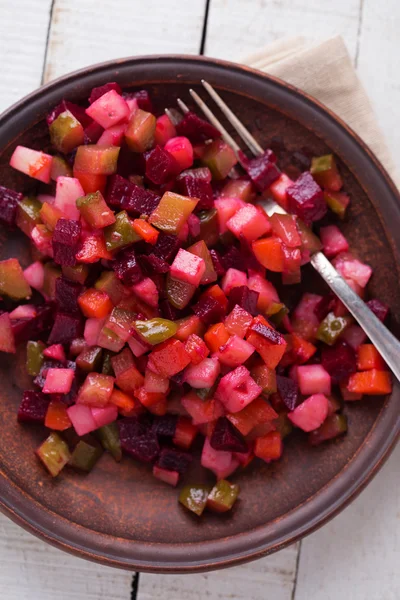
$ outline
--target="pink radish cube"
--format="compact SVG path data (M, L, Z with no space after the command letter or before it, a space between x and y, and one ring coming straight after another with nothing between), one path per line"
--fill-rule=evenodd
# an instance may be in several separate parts
M135 357L139 357L149 351L150 347L149 345L141 341L134 337L129 337L127 341L128 344L131 350Z
M54 368L50 368L47 372L45 381L43 389L43 393L55 394L54 393L66 394L70 392L72 384L74 377L74 371L71 369Z
M40 291L43 287L44 279L44 268L42 262L36 261L27 267L24 271L24 275L26 280L31 287L35 289Z
M346 341L354 350L357 350L359 346L365 342L367 338L367 336L364 331L360 326L354 324L347 327L339 339Z
M40 228L37 226L34 227L31 232L31 238L37 249L41 253L46 256L53 258L53 254L52 237L50 233L41 224Z
M215 200L215 207L217 211L218 217L220 235L224 233L228 230L227 227L227 223L232 216L239 210L246 205L240 198L232 197L223 197Z
M238 305L235 305L234 309L231 312L226 318L224 322L225 327L230 334L238 336L240 338L244 338L246 334L248 327L252 324L253 318L248 312Z
M157 118L155 132L154 136L156 145L164 146L168 140L176 136L176 131L175 127L172 123L168 116L165 114Z
M224 408L220 402L214 399L204 401L192 390L181 399L179 407L179 411L182 411L182 407L192 419L194 425L200 425L214 421L225 414ZM181 412L180 412L177 414L186 414Z
M189 168L193 165L193 147L191 143L188 138L181 136L175 137L168 140L165 145L165 149L174 157L176 161L179 166L179 170L182 171Z
M305 365L299 366L297 371L299 387L302 395L321 394L325 394L329 395L331 392L331 378L329 374L322 365L318 364L313 365Z
M160 393L167 394L169 387L169 379L161 376L157 374L146 368L145 373L144 387L147 392L152 393Z
M275 201L286 210L288 209L287 189L293 185L294 181L289 178L286 174L282 173L280 177L271 185L269 189Z
M235 287L247 286L247 278L246 274L242 271L233 268L229 268L223 278L221 284L222 289L225 295L228 296L231 290Z
M97 426L92 414L91 407L80 404L75 404L67 409L67 413L70 420L78 436L83 436L97 429Z
M85 321L84 334L84 338L88 346L96 346L101 331L105 322L105 319L89 318Z
M265 234L271 231L271 226L268 218L264 212L253 205L247 204L232 216L226 224L228 229L240 240L243 236L249 243L259 238Z
M173 262L170 269L170 274L172 278L191 284L197 287L200 283L200 281L205 271L205 263L203 259L183 249L180 249Z
M176 486L179 480L179 472L175 471L171 471L154 465L153 468L153 476L162 481L174 487Z
M191 387L196 389L211 388L214 384L220 372L220 364L216 358L206 358L197 365L192 364L187 367L184 373L184 379Z
M61 362L65 362L66 361L66 357L64 349L62 345L60 344L54 344L43 350L43 355L47 357Z
M228 477L239 465L239 461L234 457L232 452L224 451L218 451L212 448L210 443L209 438L205 438L204 444L201 457L201 466L210 470L216 475L218 480Z
M298 406L291 412L288 413L288 417L294 425L306 432L313 431L322 425L328 415L329 406L329 402L325 395L321 393L312 395Z
M223 347L222 345L216 355L221 363L231 367L236 367L243 364L254 352L255 348L248 342L234 334Z
M349 249L349 245L346 239L336 225L330 225L325 227L321 227L320 232L320 238L323 245L323 251L327 257L331 257L335 256L341 252L345 252Z
M62 211L68 219L76 220L80 220L80 213L76 205L76 199L85 195L85 193L78 179L71 177L61 176L57 178L56 189L56 193L54 205Z
M187 240L189 233L189 227L188 222L185 222L181 227L178 232L177 237L180 241L184 242Z
M111 405L107 406L103 408L91 408L92 415L96 425L96 428L99 428L109 424L117 420L118 414L118 410L117 406L111 404Z
M114 90L110 90L110 91L102 95L87 108L85 112L88 115L105 129L107 129L119 123L124 120L128 120L130 113L130 109L128 105L121 95Z
M251 274L248 279L248 284L249 289L258 292L259 296L257 302L257 309L263 312L267 310L270 305L276 303L280 303L280 300L277 291L273 285L262 276L258 274Z
M350 279L357 283L361 288L365 288L372 274L372 270L370 266L363 263L349 254L345 254L341 255L338 255L333 262L334 266L345 279Z
M219 400L224 406L227 412L234 413L241 410L261 394L262 388L256 384L250 375L248 369L243 366L239 366L234 370L225 375L220 381L215 394L215 398Z
M46 183L50 183L50 175L53 157L43 152L34 150L23 146L17 146L12 155L10 161L10 166L23 173L33 178Z
M15 353L16 352L14 336L9 315L8 313L4 313L0 315L0 351L8 353Z
M201 223L199 217L196 215L192 213L189 217L187 221L188 229L190 236L194 238L198 237L200 234L200 227Z
M30 304L20 305L8 314L11 320L20 319L33 319L37 314L37 310L35 306Z
M100 137L97 143L97 146L102 146L106 147L113 146L121 146L127 128L127 124L123 123L112 126L105 130Z
M138 283L132 286L131 288L134 293L147 304L150 306L157 308L159 299L159 293L156 285L153 280L147 277Z

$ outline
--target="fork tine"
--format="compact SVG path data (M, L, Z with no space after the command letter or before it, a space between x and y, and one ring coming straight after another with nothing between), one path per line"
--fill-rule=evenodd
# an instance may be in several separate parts
M189 91L193 99L197 105L202 111L211 123L215 127L221 132L222 137L227 144L233 149L238 158L241 151L240 147L223 126L222 124L215 116L209 108L203 101L197 93L191 88Z
M165 113L169 118L171 122L175 127L183 116L177 110L173 109L165 108Z
M177 103L179 107L182 111L185 114L189 112L189 109L187 105L179 98L177 99Z
M222 99L210 84L207 81L203 80L201 82L203 86L219 107L225 116L236 130L238 134L255 156L259 156L263 154L264 150L241 122Z

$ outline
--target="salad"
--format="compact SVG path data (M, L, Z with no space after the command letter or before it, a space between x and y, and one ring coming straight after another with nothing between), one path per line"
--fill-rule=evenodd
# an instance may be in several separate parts
M373 270L353 255L339 227L350 201L333 155L313 156L304 148L292 154L290 168L280 169L279 146L275 139L261 157L241 160L241 168L232 149L222 139L219 131L193 113L155 116L147 91L124 93L115 81L92 90L86 107L64 100L46 116L52 151L16 146L9 165L39 182L35 197L0 185L0 220L9 228L17 227L29 238L32 249L32 264L21 265L17 257L0 261L0 352L15 353L18 344L26 345L26 369L33 383L22 395L17 420L41 425L46 432L36 454L53 478L68 466L88 473L106 450L118 463L125 454L150 465L154 476L173 487L180 483L179 503L199 516L206 508L216 512L230 511L238 496L240 486L227 480L256 460L277 461L283 455L285 438L295 429L303 431L312 446L336 439L347 432L345 403L392 392L391 376L381 356L333 292L321 295L304 290L298 305L287 307L279 297L280 286L301 286L301 268L309 262L313 253L322 249L352 288L363 298ZM201 449L201 464L217 478L213 488L184 480L197 446ZM291 214L266 215L262 207L262 198L270 196ZM389 307L374 297L367 304L383 322Z

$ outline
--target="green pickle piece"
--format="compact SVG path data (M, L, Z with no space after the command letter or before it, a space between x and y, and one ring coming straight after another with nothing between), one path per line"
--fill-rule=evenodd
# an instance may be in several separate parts
M231 147L227 143L219 139L213 141L205 147L205 151L201 159L201 162L210 169L214 180L222 180L226 178L233 167L238 162L235 154Z
M53 263L49 262L44 265L44 276L43 291L45 295L51 299L55 299L56 287L56 281L62 274L61 268Z
M42 207L41 202L35 197L24 197L19 204L17 209L16 222L17 226L28 236L30 237L32 231L37 224L41 223L40 211Z
M27 341L27 353L26 366L28 374L32 376L37 376L39 373L43 363L44 362L43 351L46 347L45 343L38 341Z
M50 176L53 181L56 181L59 176L72 177L73 173L72 167L69 164L66 159L60 156L53 156Z
M230 510L234 504L238 496L240 489L237 484L232 484L228 481L222 479L217 482L209 494L207 500L207 508L215 512L221 513L222 512L226 512Z
M331 440L347 432L347 418L345 415L335 413L328 416L321 426L317 429L311 432L308 437L309 443L314 446L316 446L326 441Z
M68 109L58 115L58 117L53 121L49 127L49 131L52 144L59 151L66 154L70 152L80 145L84 143L84 130L81 124Z
M185 507L192 512L199 516L201 516L206 506L209 493L210 493L210 487L205 485L186 485L181 491L179 495L179 502Z
M330 346L335 344L339 337L352 321L352 319L350 316L338 317L331 311L320 324L317 333L317 339L325 343Z
M139 320L135 321L135 327L136 329L146 342L152 345L156 345L161 343L174 336L178 329L178 327L176 323L167 319L159 318L154 318L146 321Z
M28 298L31 296L31 288L26 280L20 264L18 260L14 258L10 258L0 262L0 295L6 295L15 300L20 300Z
M97 346L96 346L86 348L77 356L76 361L77 366L82 370L86 372L98 371L102 365L102 355L103 349Z
M287 415L287 413L282 412L274 422L276 426L276 430L281 434L281 438L283 439L289 435L292 431L293 430L293 426Z
M116 462L120 462L122 458L122 454L119 433L117 424L115 422L104 426L95 431L95 435L99 440L104 450L108 451L112 455Z
M86 264L79 264L74 266L62 266L62 273L67 279L83 284L86 280L89 273L89 266Z
M91 471L103 453L103 450L96 444L87 442L81 439L77 444L71 456L69 461L69 465L74 468L80 470L87 472Z
M104 271L96 282L94 287L98 290L107 293L110 299L115 306L122 300L126 292L126 290L124 286L113 271Z
M216 209L213 209L209 211L203 211L198 214L200 221L200 233L197 239L203 240L208 247L212 247L219 241L219 236L218 213Z
M114 353L107 351L106 351L103 356L102 370L102 374L113 376L115 375L114 372L111 361L112 356L114 356Z
M174 307L178 309L182 309L186 307L190 301L194 294L197 288L192 284L175 279L170 276L170 273L168 273L166 281L166 291L168 300Z
M57 476L69 461L71 456L67 443L56 433L52 432L36 451L36 453L47 469L53 477Z
M107 251L113 251L122 248L133 243L141 240L141 238L134 230L130 219L126 211L122 211L115 215L116 221L111 225L104 228L104 235Z

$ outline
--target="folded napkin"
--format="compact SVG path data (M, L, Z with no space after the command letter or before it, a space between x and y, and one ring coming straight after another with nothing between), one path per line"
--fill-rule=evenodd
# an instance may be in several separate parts
M280 40L269 45L265 48L243 60L244 64L278 77L311 95L320 101L345 121L375 153L400 188L400 181L385 141L378 124L368 97L359 80L343 40L338 36L319 43L300 37Z

